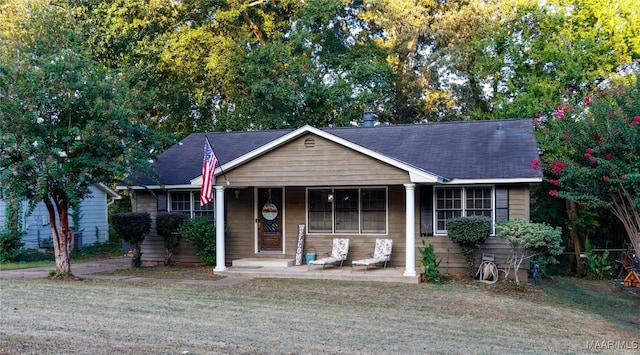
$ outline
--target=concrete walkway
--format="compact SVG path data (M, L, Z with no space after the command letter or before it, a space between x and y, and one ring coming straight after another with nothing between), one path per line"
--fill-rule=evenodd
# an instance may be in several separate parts
M119 280L135 282L150 282L173 283L218 286L228 286L237 284L252 279L251 275L225 277L218 280L171 279L150 278L130 276L122 276L100 275L96 273L131 267L131 258L126 257L112 259L100 260L83 263L72 263L71 268L73 275L85 279ZM46 278L51 270L55 270L55 266L42 267L12 270L0 270L0 279L42 279Z

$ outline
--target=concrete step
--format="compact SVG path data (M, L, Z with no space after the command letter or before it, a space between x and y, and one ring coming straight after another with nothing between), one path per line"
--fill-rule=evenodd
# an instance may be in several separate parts
M294 260L283 259L267 258L245 258L241 259L236 259L232 261L232 267L243 267L256 268L260 267L275 268L286 268L291 266L294 264Z

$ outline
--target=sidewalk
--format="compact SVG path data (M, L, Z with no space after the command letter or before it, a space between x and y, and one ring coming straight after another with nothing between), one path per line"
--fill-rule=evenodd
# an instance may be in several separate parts
M83 263L72 263L71 268L72 274L78 277L86 279L122 280L136 282L159 282L202 285L221 286L227 286L232 285L246 281L253 278L249 276L235 277L227 277L217 280L168 279L151 278L127 276L117 276L97 275L96 273L131 267L131 258L127 257L101 260ZM46 278L51 270L55 270L55 266L48 266L44 267L12 270L0 270L0 279L42 279Z

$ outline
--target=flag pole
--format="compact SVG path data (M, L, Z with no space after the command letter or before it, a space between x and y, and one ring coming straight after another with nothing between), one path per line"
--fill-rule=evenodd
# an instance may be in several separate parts
M225 180L226 184L226 185L230 185L230 183L226 176L224 171L222 167L222 163L219 162L219 166L222 174ZM204 135L211 149L213 154L217 157L217 156L206 133Z

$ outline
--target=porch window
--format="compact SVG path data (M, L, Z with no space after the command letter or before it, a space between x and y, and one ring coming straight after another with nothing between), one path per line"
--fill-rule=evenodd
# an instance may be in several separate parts
M169 194L169 212L183 213L191 218L198 216L204 216L209 218L213 221L215 216L214 211L214 201L212 201L203 206L200 206L200 191L174 191Z
M308 189L308 224L310 233L370 234L385 234L387 229L387 188L347 188L343 189Z
M493 211L494 200L492 187L461 187L459 188L436 188L436 224L438 233L446 233L446 224L448 219L465 216L484 216L494 220Z

